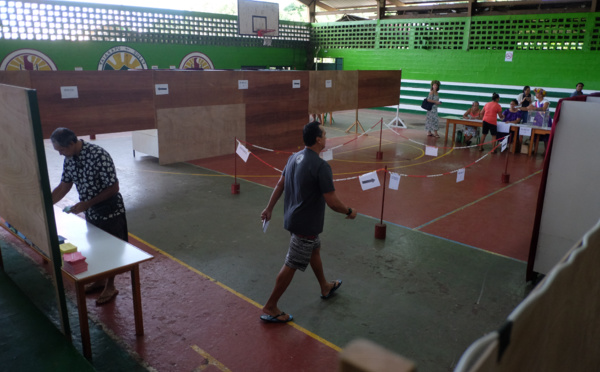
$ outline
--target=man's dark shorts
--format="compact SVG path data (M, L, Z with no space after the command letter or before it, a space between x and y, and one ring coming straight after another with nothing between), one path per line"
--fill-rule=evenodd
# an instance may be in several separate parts
M487 135L489 131L493 136L495 136L497 135L497 125L489 123L485 121L483 121L482 132L482 134Z
M291 235L289 247L285 262L285 265L293 269L304 271L310 262L314 249L320 248L320 239L318 235L309 237L301 236L292 233Z
M116 237L128 242L128 230L126 217L125 212L115 217L107 220L102 220L92 221L86 218L87 222L88 222L95 226Z

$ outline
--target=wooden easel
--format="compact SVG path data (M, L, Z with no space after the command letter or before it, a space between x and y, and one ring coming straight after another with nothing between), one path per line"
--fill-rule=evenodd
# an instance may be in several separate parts
M354 127L355 129L355 134L358 134L358 128L359 126L363 133L365 132L365 131L360 122L358 118L358 107L356 110L355 122L344 132L349 133L352 128Z

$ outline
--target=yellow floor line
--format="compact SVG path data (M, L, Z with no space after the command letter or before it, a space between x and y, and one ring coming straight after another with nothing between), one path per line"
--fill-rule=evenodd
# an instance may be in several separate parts
M212 278L171 255L161 250L155 246L130 233L129 234L130 236L146 245L154 250L176 262L199 275L213 282L238 297L262 310L263 306L253 300ZM296 324L293 321L287 324L304 333L314 339L330 347L338 352L342 350L340 347L326 340L319 336Z
M224 365L209 354L203 350L201 349L196 345L192 345L191 348L199 354L206 359L207 363L202 365L202 366L197 369L198 370L202 371L206 369L210 366L214 366L220 370L220 371L227 372L231 372L231 370Z

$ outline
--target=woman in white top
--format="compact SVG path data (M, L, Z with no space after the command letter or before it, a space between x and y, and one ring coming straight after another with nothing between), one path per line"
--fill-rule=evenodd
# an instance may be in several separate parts
M534 89L536 100L526 109L529 111L535 111L535 117L534 121L536 126L544 127L548 126L549 116L549 110L550 102L545 98L546 94L545 90L541 88Z

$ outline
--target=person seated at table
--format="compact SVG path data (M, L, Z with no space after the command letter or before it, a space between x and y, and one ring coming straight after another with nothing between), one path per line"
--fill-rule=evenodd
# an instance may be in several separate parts
M469 109L463 114L463 118L468 119L472 119L472 120L481 118L481 112L480 107L478 101L474 101ZM471 143L471 139L477 135L477 128L473 126L469 126L465 125L464 138L464 142L468 147Z
M504 118L502 121L509 124L520 124L522 119L522 112L518 106L518 100L514 99L510 101L510 108L503 111ZM506 133L498 131L497 138L502 138L509 135L511 133Z
M584 93L582 92L584 85L584 83L580 82L576 84L576 90L572 93L571 93L570 97L574 97L582 95L584 95Z
M492 137L492 145L494 149L496 146L497 130L497 116L502 120L504 116L502 112L502 109L499 103L500 98L499 94L494 92L492 96L492 100L485 105L483 109L481 114L483 121L482 132L483 136L481 140L481 146L480 151L484 151L483 144L485 143L485 139L488 132L490 132ZM497 153L495 148L492 153Z

